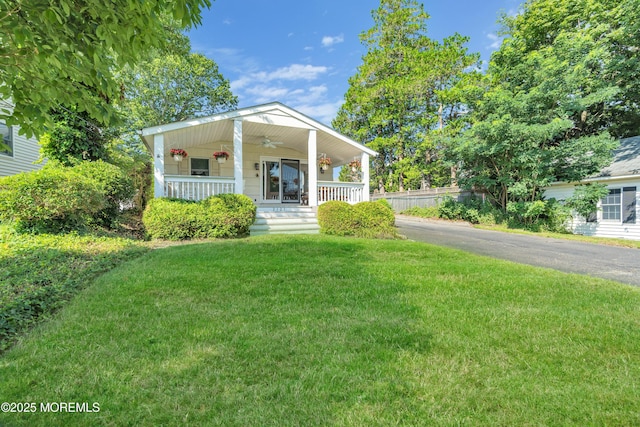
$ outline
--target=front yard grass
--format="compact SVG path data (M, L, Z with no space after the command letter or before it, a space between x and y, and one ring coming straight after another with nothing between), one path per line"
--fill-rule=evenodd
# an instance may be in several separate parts
M112 268L119 263L137 257L148 251L148 247L142 243L129 239L102 236L69 234L65 235L33 235L16 233L10 226L0 225L0 353L12 343L16 336L57 310L97 276Z
M163 425L281 425L640 425L640 289L605 281L500 261L445 248L407 241L378 241L320 236L267 236L255 238L178 246L155 250L100 277L56 316L0 357L0 394L2 402L76 402L99 403L99 413L0 413L0 425L30 426Z

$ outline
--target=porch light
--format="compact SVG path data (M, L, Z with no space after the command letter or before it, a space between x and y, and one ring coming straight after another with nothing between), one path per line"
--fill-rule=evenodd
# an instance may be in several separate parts
M256 171L259 171L260 167L259 163L254 163L254 167Z

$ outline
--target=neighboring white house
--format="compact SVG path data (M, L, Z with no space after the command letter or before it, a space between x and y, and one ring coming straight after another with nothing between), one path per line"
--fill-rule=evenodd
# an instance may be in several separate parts
M571 223L571 228L574 233L592 236L624 238L636 240L640 240L640 224L638 220L640 216L640 205L638 201L640 194L640 136L620 140L620 147L615 151L612 163L595 176L582 181L582 183L595 182L606 184L609 190L609 194L599 202L596 216L588 221L578 216L574 217ZM564 200L572 196L576 183L555 183L545 191L545 197L560 200Z
M302 205L315 206L329 200L342 200L352 203L369 200L369 160L376 152L322 124L278 102L275 102L200 118L146 128L139 133L154 159L154 193L156 197L172 197L197 200L219 193L246 194L259 206L285 206ZM347 183L334 181L333 169L358 160L360 181ZM180 159L171 155L171 150L184 149L188 155ZM230 158L222 160L214 158L213 152L227 152ZM321 166L321 159L331 158L331 165L326 169Z
M0 150L0 176L7 176L16 174L20 172L26 172L36 170L42 168L43 164L34 164L39 158L39 145L37 139L33 138L25 138L24 135L19 135L19 126L7 126L5 122L0 119L0 136L4 144L11 148L8 150ZM7 103L5 101L0 100L0 102Z

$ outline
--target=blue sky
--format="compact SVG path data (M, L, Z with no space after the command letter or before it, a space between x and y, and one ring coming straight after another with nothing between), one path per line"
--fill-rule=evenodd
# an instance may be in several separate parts
M329 126L343 100L348 87L348 78L355 74L366 50L359 40L359 34L373 26L371 11L379 7L379 0L214 0L210 9L204 12L202 25L189 33L193 49L211 58L219 65L221 73L230 81L233 93L239 97L239 108L275 101L279 101ZM429 38L440 40L457 32L471 38L468 47L470 52L479 52L485 62L501 42L497 34L499 27L496 22L500 13L515 14L522 2L518 0L453 0L449 2L426 0L423 5L431 17L427 23Z

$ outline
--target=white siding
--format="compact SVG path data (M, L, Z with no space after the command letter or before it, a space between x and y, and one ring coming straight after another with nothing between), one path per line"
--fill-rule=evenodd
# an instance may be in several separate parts
M13 175L22 172L32 171L42 168L43 164L33 164L39 159L39 146L38 141L34 138L25 139L24 135L19 135L19 127L12 125L13 145L13 151L10 155L0 154L0 176L4 176Z
M271 148L262 148L261 145L244 143L243 146L243 168L244 194L251 198L256 203L260 202L260 172L255 170L254 163L260 163L261 156L267 156L276 158L299 159L305 164L307 158L305 153L283 147ZM177 163L168 153L171 147L166 147L165 164L165 174L170 175L190 175L190 158L209 158L210 176L228 177L233 178L234 174L233 150L228 148L233 146L229 141L223 149L230 153L230 158L224 164L220 164L212 157L213 151L221 151L220 143L215 143L187 148L188 157Z
M612 179L601 181L609 188L636 187L636 220L635 224L624 224L620 221L606 221L602 219L602 213L600 209L597 211L597 223L587 223L580 217L574 217L570 225L571 230L575 233L589 236L604 237L622 238L634 240L640 240L640 175L636 178L618 179ZM574 186L569 184L559 184L552 186L545 191L545 198L555 198L560 201L565 200L573 194Z

